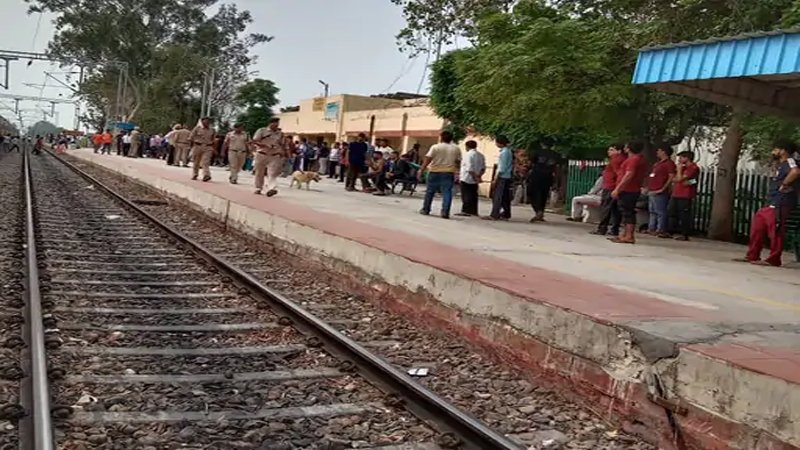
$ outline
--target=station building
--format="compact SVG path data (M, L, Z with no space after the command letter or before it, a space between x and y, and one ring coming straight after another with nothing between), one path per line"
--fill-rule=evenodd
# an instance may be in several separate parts
M284 133L299 137L305 137L311 139L321 136L330 143L355 139L360 133L366 134L373 143L379 138L386 139L391 147L401 153L408 151L416 144L420 144L423 152L438 141L439 135L446 124L444 119L436 115L430 106L428 97L414 94L398 93L378 96L363 96L346 94L303 100L299 106L285 108L279 116ZM491 139L480 136L468 136L478 141L480 150L486 157L487 167L491 168L496 162L499 151Z

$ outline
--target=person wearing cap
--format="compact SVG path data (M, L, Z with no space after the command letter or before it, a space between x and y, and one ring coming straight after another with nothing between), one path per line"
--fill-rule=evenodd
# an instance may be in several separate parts
M192 130L189 140L191 144L191 148L193 163L192 168L193 172L192 181L198 178L199 172L202 168L203 174L203 181L207 182L211 180L210 163L214 151L215 135L214 131L211 127L211 117L203 117L199 125Z
M676 236L675 240L688 241L693 227L692 206L693 201L697 194L698 177L700 173L700 168L694 162L694 153L690 151L683 151L678 154L678 163L676 166L676 174L673 181L672 193L669 203L669 218L668 222L670 229L670 235Z
M281 173L283 168L284 158L288 157L286 143L282 132L279 127L279 118L271 118L268 126L258 129L254 135L251 143L255 148L255 194L260 195L264 187L266 177L267 191L266 196L271 197L277 194L277 180Z
M223 145L223 152L227 149L230 173L229 180L231 184L238 184L238 174L242 169L248 156L248 143L249 139L246 131L244 131L243 125L238 123L234 125L234 130L230 131L226 136Z

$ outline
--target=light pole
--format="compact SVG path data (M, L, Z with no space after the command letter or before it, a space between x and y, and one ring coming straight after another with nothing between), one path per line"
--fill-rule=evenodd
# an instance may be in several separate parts
M322 80L319 80L319 83L323 85L324 89L324 96L326 99L329 95L329 84Z

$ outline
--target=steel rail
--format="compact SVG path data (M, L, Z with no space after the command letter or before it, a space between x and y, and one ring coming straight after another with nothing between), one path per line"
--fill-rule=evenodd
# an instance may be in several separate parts
M32 183L29 152L24 152L23 165L25 184L26 214L26 242L27 288L27 299L30 335L29 348L31 363L31 388L33 437L35 450L51 450L55 449L51 417L49 383L47 368L44 327L42 313L34 220Z
M520 447L501 434L490 428L473 416L461 410L410 378L390 364L315 316L284 295L262 284L255 278L181 232L173 228L152 215L70 162L47 151L47 153L74 171L85 179L161 229L243 287L267 301L279 312L292 320L294 325L314 335L326 349L335 354L343 356L358 368L360 373L387 392L396 394L401 399L404 407L428 423L438 424L439 431L452 434L460 440L461 448L472 450L520 450Z

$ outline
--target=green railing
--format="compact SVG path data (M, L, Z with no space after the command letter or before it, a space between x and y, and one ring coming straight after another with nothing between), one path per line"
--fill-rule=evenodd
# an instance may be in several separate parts
M734 202L734 232L736 242L747 243L749 236L751 220L754 213L760 208L766 204L769 181L769 176L755 171L739 171L736 177L736 188ZM698 194L693 206L694 212L694 229L697 234L707 234L710 224L713 194L717 174L715 169L702 169L698 181ZM580 161L570 160L568 168L567 193L567 205L571 205L571 199L576 196L585 194L591 189L600 173L604 162L600 161ZM793 240L798 238L791 232L787 237L787 249L795 248Z

